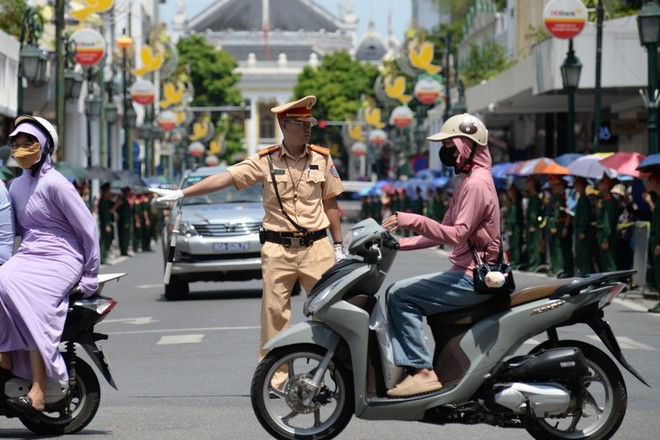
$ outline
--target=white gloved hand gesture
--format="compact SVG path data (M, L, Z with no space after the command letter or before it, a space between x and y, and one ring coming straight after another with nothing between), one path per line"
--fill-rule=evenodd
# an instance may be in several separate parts
M148 190L160 196L156 200L156 202L173 202L183 198L184 196L183 191L179 189L175 190L171 190L152 187Z
M334 252L335 254L336 262L338 262L346 258L344 253L342 243L337 243L339 244L334 244Z

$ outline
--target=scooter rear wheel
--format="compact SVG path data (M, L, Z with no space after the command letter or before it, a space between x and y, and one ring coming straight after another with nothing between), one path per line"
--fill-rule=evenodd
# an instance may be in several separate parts
M38 419L20 418L21 423L31 431L41 435L55 435L72 434L78 432L88 425L94 417L100 405L100 385L94 371L88 364L76 356L76 386L70 390L72 396L67 412L60 402L46 405L45 410Z
M582 413L564 418L550 418L528 419L527 431L537 440L606 440L612 438L623 421L627 406L627 391L623 377L616 365L606 353L591 345L583 342L572 340L563 340L555 343L547 342L535 348L533 352L543 349L559 347L577 347L583 353L588 365L588 373L583 379L587 395L582 408Z
M253 409L257 418L266 431L278 439L322 440L334 438L345 428L352 416L354 405L352 377L334 358L323 377L320 390L309 403L305 403L305 398L309 391L305 382L312 378L325 354L326 350L321 347L305 344L300 344L271 351L259 364L253 377L251 388L251 397ZM282 374L283 369L288 372L285 383L278 389L274 389L271 382L276 373Z

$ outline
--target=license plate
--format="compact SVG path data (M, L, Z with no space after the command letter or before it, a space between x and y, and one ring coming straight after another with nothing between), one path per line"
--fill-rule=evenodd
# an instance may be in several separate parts
M249 250L249 243L241 242L237 242L235 243L213 243L213 250L217 252L223 252L240 251Z

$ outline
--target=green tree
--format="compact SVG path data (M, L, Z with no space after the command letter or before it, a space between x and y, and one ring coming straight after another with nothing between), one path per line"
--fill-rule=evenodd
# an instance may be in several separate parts
M11 35L18 37L20 36L20 27L23 14L27 6L25 0L0 0L0 30L1 30Z
M366 98L375 96L374 83L379 73L377 67L354 60L347 52L338 52L324 57L320 65L315 69L308 66L303 69L294 88L294 95L298 98L308 95L313 95L317 97L317 103L314 108L314 115L318 120L339 121L356 120L358 112ZM319 129L313 129L311 141L331 148L334 157L338 156L345 164L348 153L345 148L341 148L342 144L341 128L334 126L328 126L325 130Z
M514 62L507 59L506 49L502 46L492 41L487 41L480 47L476 45L471 45L469 57L461 67L461 76L464 80L467 87L479 84L481 81L489 79L497 75L502 71L514 64Z
M241 77L233 71L237 66L236 60L226 51L215 49L203 36L195 35L178 41L177 46L180 59L180 65L187 65L189 69L190 80L194 89L194 96L191 106L209 106L242 105L243 100L240 92L235 86ZM234 154L244 151L242 143L242 115L237 115L237 119L222 118L222 113L215 112L211 114L211 119L216 127L216 132L225 142L226 148L221 156L231 162Z

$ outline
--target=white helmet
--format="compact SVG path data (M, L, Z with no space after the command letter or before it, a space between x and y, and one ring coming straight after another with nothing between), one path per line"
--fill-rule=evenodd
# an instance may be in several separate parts
M52 124L43 117L27 115L19 115L14 122L14 126L17 127L22 123L30 122L39 128L43 132L47 139L47 144L44 148L44 153L51 154L57 151L59 141L57 133Z
M450 117L444 124L439 132L426 138L430 141L440 141L460 136L469 138L481 146L486 146L488 141L488 131L482 121L476 117L468 113L464 113Z

